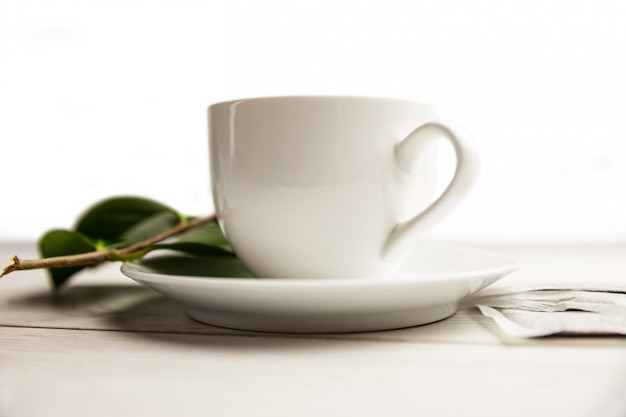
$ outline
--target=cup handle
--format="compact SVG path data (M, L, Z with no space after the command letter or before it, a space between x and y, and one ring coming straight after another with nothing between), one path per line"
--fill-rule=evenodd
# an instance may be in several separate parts
M442 137L448 140L453 146L456 157L456 168L453 178L438 199L433 202L423 211L410 219L395 226L384 244L382 254L384 259L391 260L410 250L423 232L435 224L452 210L468 192L474 184L478 174L480 163L474 144L469 135L458 127L446 122L437 121L424 124L413 131L401 142L396 145L394 156L396 166L400 173L411 172L411 168L414 164L421 149L426 145Z

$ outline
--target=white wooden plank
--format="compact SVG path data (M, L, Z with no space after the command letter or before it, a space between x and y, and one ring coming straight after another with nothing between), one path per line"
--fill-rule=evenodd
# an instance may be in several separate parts
M507 416L550 415L623 417L626 413L626 338L553 338L521 341L502 338L492 322L471 309L464 309L450 319L427 326L387 332L329 336L269 335L220 329L190 321L178 306L123 277L114 269L105 269L79 277L61 297L50 298L42 271L23 272L0 281L0 416L46 416L87 415L97 417L115 415L188 416L205 415L234 416L256 415L341 416ZM571 278L620 279L626 270L621 247L610 247L597 250L518 250L528 261L523 269L510 278L511 285L549 278ZM20 248L0 246L0 255Z
M245 332L208 326L194 321L185 314L183 308L148 288L141 286L120 273L116 263L78 274L69 286L53 297L48 287L46 274L41 270L16 272L0 281L0 325L51 328L112 330L201 334L237 334ZM418 340L434 342L469 343L493 343L499 339L491 326L491 322L474 309L465 309L448 319L430 325L396 331L337 336L343 338L398 340ZM9 252L5 248L0 254ZM24 253L30 248L23 248Z
M184 335L42 329L0 328L0 416L50 417L71 415L108 416L114 415L187 416L366 416L491 416L566 415L570 417L597 415L616 417L626 415L626 357L623 347L527 347L414 343L390 343L362 340L294 338L284 337Z
M147 288L141 286L120 273L116 263L80 274L57 296L51 297L44 270L17 272L0 280L0 325L79 329L90 329L201 334L238 334L242 332L208 326L189 319L181 307ZM491 248L514 254L525 260L523 268L494 286L498 288L513 288L541 281L556 282L563 280L597 280L601 282L623 282L626 271L626 247L615 245L609 246L578 248L559 247L547 248ZM336 336L340 338L352 338L372 340L412 340L435 343L447 342L452 343L530 343L511 339L505 339L490 319L484 317L473 308L466 308L447 320L426 326L385 332ZM0 259L8 258L14 253L30 257L36 256L33 244L4 244L0 245ZM620 338L595 339L593 343L621 344ZM588 344L589 340L571 338L566 343ZM562 343L551 338L547 343Z

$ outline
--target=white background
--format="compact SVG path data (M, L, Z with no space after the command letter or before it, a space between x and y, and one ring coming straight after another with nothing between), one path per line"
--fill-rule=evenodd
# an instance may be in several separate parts
M436 102L441 116L457 122L473 133L480 147L484 165L478 187L456 212L428 235L432 238L470 242L626 242L626 2L597 0L589 1L324 1L273 1L0 0L0 240L36 238L49 227L68 227L85 207L106 196L133 193L161 200L188 214L210 213L206 120L206 107L215 101L261 95L306 94L340 94L388 96Z

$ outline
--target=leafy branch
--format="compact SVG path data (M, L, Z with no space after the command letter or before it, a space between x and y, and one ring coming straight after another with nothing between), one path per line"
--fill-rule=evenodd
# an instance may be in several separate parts
M53 287L57 289L66 283L69 278L85 267L95 266L108 261L127 261L141 258L149 252L159 249L175 250L195 255L209 255L216 259L225 259L231 261L236 258L215 220L215 215L200 217L187 217L158 202L144 198L123 196L106 199L94 205L80 217L73 230L55 229L44 234L38 243L42 259L23 260L14 255L11 263L1 272L0 277L15 271L34 269L48 269ZM167 240L176 237L173 241Z
M183 232L189 229L215 220L215 215L211 215L206 217L202 217L178 224L172 228L155 236L128 246L117 249L100 250L72 255L67 255L31 260L20 260L16 255L12 259L12 263L5 267L0 277L15 271L46 268L50 269L77 266L93 266L108 261L130 260L139 258L147 253L156 243Z

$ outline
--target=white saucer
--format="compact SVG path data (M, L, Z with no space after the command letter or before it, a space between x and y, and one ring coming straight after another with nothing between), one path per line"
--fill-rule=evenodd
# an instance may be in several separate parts
M399 275L390 279L286 279L220 278L205 272L211 270L210 260L179 255L166 255L125 263L121 269L125 275L159 292L184 306L193 319L211 325L244 330L299 333L332 333L373 331L409 327L434 322L454 314L461 299L493 283L505 275L518 269L521 263L510 256L479 249L441 244L424 243L417 246Z

